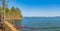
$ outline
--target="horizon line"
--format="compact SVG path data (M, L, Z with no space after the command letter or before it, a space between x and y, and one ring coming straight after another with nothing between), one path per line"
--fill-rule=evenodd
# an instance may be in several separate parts
M25 17L60 17L60 16L22 16Z

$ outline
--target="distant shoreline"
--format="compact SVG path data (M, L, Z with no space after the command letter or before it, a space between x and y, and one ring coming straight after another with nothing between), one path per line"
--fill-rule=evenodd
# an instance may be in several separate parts
M56 18L60 18L60 16L56 16L55 18L58 17ZM43 18L48 18L49 17L45 17ZM44 17L40 17L42 18ZM23 18L24 18L24 17L23 16ZM51 16L51 18L52 18L52 17Z

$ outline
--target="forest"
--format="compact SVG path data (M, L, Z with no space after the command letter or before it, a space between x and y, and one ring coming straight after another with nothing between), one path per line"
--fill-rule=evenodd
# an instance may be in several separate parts
M7 15L14 14L12 13L16 14L14 15L21 14L21 10L18 8L11 7L9 10L8 6L6 9L5 7L5 14ZM3 13L1 9L3 7L0 7L0 13Z

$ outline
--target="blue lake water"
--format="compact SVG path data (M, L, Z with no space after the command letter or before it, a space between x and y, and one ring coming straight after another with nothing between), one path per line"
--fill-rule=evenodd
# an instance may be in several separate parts
M22 21L21 20L21 25L29 27L33 27L31 29L34 31L60 31L60 17L24 17Z

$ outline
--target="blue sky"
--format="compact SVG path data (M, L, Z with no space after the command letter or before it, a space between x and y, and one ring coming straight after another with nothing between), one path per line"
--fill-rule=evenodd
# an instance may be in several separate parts
M44 17L55 16L60 16L60 0L13 0L9 2L9 6L8 7L14 6L20 8L23 16L28 17L34 16L35 17L42 17L46 16Z

